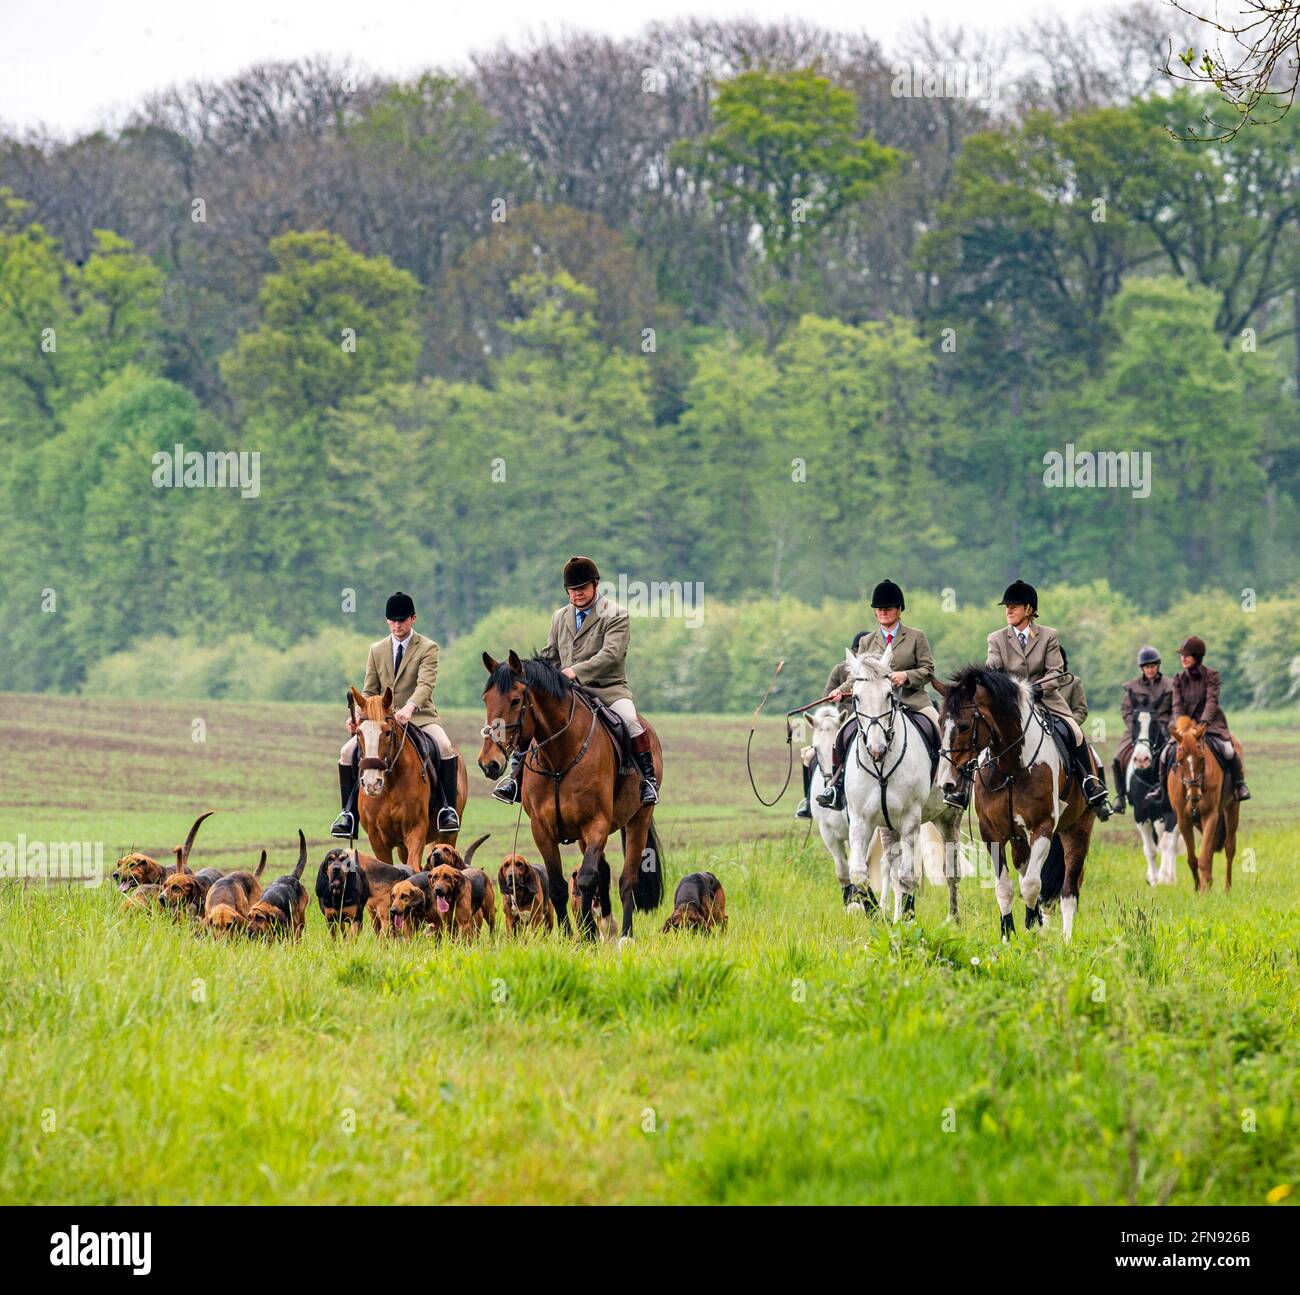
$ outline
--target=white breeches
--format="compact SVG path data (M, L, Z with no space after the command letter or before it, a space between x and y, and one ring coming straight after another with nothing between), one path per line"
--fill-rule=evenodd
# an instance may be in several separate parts
M623 698L609 704L608 708L620 717L626 726L629 736L634 738L644 732L644 726L639 719L634 703L631 698Z
M422 726L422 731L426 736L431 737L441 758L448 759L455 755L455 751L445 731L440 724L434 724ZM342 765L350 764L358 739L354 734L341 748L339 762Z

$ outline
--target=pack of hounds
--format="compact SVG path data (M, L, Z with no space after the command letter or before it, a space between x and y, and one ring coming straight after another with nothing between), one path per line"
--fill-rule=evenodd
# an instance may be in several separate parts
M332 936L360 933L368 916L376 936L406 939L425 937L473 942L485 925L494 936L499 908L509 937L528 931L553 931L557 920L544 869L516 852L505 856L494 879L471 861L490 834L476 839L463 856L453 844L433 844L419 869L389 864L355 849L331 848L317 866L315 898ZM168 865L135 850L119 858L112 876L129 909L160 911L194 922L213 936L244 936L260 940L301 939L310 898L302 880L308 857L304 834L299 830L299 852L295 869L262 886L268 853L262 849L256 870L191 869L189 856L200 827L213 811L196 818L183 845L174 847L175 862ZM725 891L712 872L686 874L676 886L673 911L663 930L723 931L727 924ZM609 891L609 866L602 865L600 894L594 919L601 939L610 940L616 933ZM582 910L575 869L570 878L570 896L576 925Z

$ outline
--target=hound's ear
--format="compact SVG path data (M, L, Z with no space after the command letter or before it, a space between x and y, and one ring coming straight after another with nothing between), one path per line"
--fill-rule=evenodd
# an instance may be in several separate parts
M355 686L352 686L349 691L352 700L358 709L364 710L365 704L365 697L359 692Z
M511 668L514 673L521 676L524 674L524 670L523 663L513 649L508 652L508 661Z
M499 663L485 650L482 654L482 660L486 671L490 674L494 673L498 667Z
M937 678L931 679L931 686L942 696L946 697L949 691L950 686Z
M388 713L392 708L393 692L391 687L386 687L383 694L382 701L384 711Z

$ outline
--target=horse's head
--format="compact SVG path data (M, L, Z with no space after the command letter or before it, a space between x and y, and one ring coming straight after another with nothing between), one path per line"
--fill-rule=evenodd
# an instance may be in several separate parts
M940 717L941 746L938 781L945 795L955 792L960 781L973 777L980 754L995 744L1000 748L1008 748L1017 731L1021 731L1020 714L1021 692L1018 683L1005 673L972 663L960 669L947 684L936 679L933 685L944 699Z
M1150 767L1153 757L1152 749L1153 733L1152 717L1149 711L1141 711L1136 718L1134 728L1133 762L1136 767L1144 770Z
M1186 716L1181 716L1175 721L1172 732L1172 739L1176 745L1176 765L1185 795L1192 811L1196 812L1205 787L1207 752L1203 742L1207 726L1203 723L1196 723Z
M882 656L857 656L850 650L846 650L846 659L850 672L854 710L858 721L860 735L872 759L878 762L884 759L893 737L897 705L890 680L892 653L892 643Z
M811 744L815 749L819 763L825 775L829 777L832 768L834 740L844 719L838 707L833 705L823 705L811 713L805 712L803 717L805 725L809 732Z
M392 688L385 688L383 695L363 696L354 686L351 690L352 702L356 709L357 736L360 756L359 767L361 788L368 796L379 796L383 792L386 774L391 770L403 736L394 717Z
M483 742L478 759L479 768L489 779L498 779L503 773L512 750L527 744L523 740L523 729L527 719L525 712L527 688L523 663L512 649L505 662L498 662L485 651L481 657L489 676L489 682L482 695L485 707L485 724L482 730Z

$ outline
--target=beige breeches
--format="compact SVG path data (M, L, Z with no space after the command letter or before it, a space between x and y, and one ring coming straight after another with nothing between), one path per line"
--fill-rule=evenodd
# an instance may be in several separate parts
M608 705L608 709L617 714L626 726L629 736L634 738L644 732L644 726L639 719L634 703L631 698L623 698Z
M438 751L439 756L444 759L450 759L455 755L455 751L445 731L441 725L435 723L421 727L424 734L432 739ZM357 736L353 735L341 748L339 761L341 765L351 764L352 756L358 740Z

